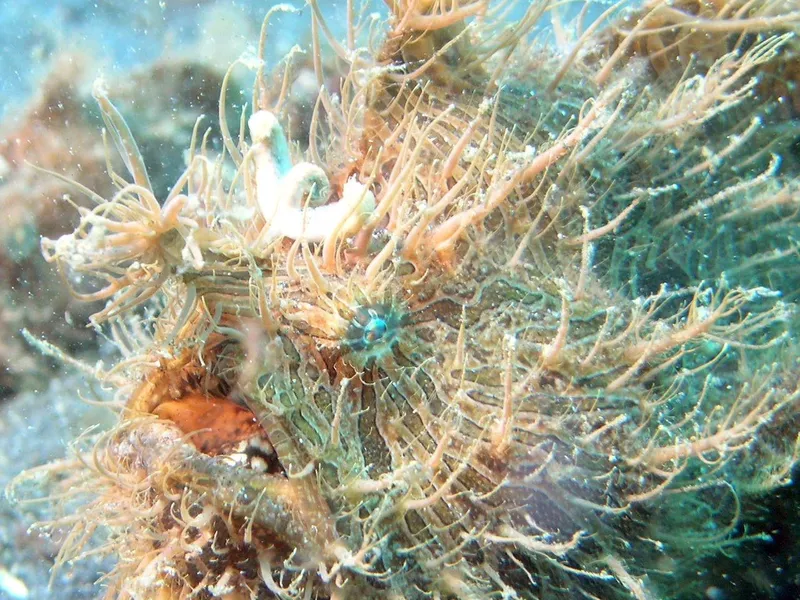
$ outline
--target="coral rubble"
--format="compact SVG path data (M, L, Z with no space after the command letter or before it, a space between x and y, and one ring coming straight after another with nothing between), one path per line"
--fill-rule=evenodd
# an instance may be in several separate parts
M118 426L76 445L74 461L41 468L56 479L54 497L82 498L85 506L59 523L72 525L58 562L78 558L101 525L118 563L105 581L109 598L655 598L695 592L668 586L665 571L689 573L695 560L753 537L739 530L742 501L788 482L800 448L794 299L798 189L796 168L788 156L798 125L775 107L796 82L763 88L765 76L791 72L800 14L776 0L707 3L717 12L657 0L620 18L613 9L573 37L558 27L567 49L553 50L540 43L542 18L559 23L558 6L545 0L519 4L516 22L504 18L513 2L393 0L383 37L368 14L349 8L346 41L336 39L312 0L312 58L319 91L303 153L285 135L282 119L292 112L290 56L280 77L269 78L258 63L253 99L236 138L228 131L224 79L219 120L225 152L215 152L197 124L181 176L164 195L157 193L133 135L102 84L93 91L128 174L110 173L117 190L107 197L80 186L89 202L74 233L42 241L44 256L78 283L76 295L106 304L91 319L119 345L121 359L93 374L117 392ZM323 53L344 69L335 95L324 84ZM280 5L266 17L260 45L262 56L272 22L286 7ZM10 491L14 496L34 478L24 474ZM663 62L691 63L677 76Z

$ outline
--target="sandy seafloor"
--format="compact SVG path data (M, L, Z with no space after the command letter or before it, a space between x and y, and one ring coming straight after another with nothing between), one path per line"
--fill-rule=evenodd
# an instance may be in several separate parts
M263 14L274 2L193 0L61 0L50 2L39 0L0 0L0 138L24 115L26 105L44 83L60 56L81 55L89 81L98 74L115 79L164 59L201 61L221 70L243 53L253 52ZM63 457L68 443L88 427L110 422L111 415L107 410L80 400L91 391L86 376L58 366L0 400L0 490L21 470ZM102 597L103 591L92 584L111 564L102 558L91 558L59 571L50 585L50 571L57 549L55 542L28 528L32 520L44 516L36 506L14 508L0 495L0 600L88 599ZM754 551L752 563L712 568L697 575L707 578L706 597L715 600L731 600L735 598L797 598L800 561L796 555L798 491L796 487L780 491L769 510L775 515L776 540ZM303 16L273 31L270 41L271 54L276 58L307 39L301 27L308 19L308 8ZM83 358L90 363L98 359L101 350L86 347ZM328 11L336 10L336 2L323 0ZM0 304L0 316L11 308ZM63 315L54 313L52 320L62 320ZM731 566L738 572L730 577Z

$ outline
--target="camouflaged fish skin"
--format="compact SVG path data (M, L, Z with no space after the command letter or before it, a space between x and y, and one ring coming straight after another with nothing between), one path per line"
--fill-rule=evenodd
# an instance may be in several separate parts
M320 87L304 152L284 134L292 105L290 68L270 79L259 65L254 95L237 138L222 125L223 152L215 151L197 127L184 174L166 197L157 199L132 135L101 83L94 89L109 135L129 173L112 175L118 191L109 199L80 188L93 202L73 234L42 242L45 255L85 299L107 301L92 320L120 345L120 362L93 370L123 406L116 429L81 440L74 461L42 468L85 499L57 562L78 557L100 524L119 563L105 581L109 598L390 598L656 598L686 592L664 586L663 574L734 543L744 496L784 484L797 457L798 397L790 272L771 278L772 258L791 255L786 232L796 226L797 178L781 164L784 139L762 131L764 102L756 97L758 77L794 48L798 14L779 2L749 2L747 15L724 0L700 12L659 1L622 20L612 11L574 34L569 45L548 49L532 39L544 15L560 24L557 7L547 2L520 3L518 21L503 21L503 1L392 1L384 34L367 45L365 15L351 11L347 40L336 40L312 0L312 70L320 83L331 70L342 73L335 89ZM673 25L727 32L726 42L674 81L639 57L667 17ZM738 228L728 240L735 255L712 249L711 225ZM260 46L268 44L270 23L284 7L270 10ZM757 24L759 34L735 44ZM773 137L769 152L755 140Z

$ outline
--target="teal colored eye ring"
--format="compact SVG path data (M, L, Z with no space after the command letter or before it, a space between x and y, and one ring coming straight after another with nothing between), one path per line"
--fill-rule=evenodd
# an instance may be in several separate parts
M388 331L388 326L385 319L375 314L363 329L363 335L364 341L370 344L374 344L379 342L384 337Z
M369 354L373 354L391 346L404 322L403 313L391 304L377 304L359 307L354 311L354 315L346 332L344 343L347 348L354 351Z

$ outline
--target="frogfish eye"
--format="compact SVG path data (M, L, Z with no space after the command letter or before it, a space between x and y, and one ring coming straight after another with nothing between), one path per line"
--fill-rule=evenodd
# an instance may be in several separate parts
M365 341L371 344L379 341L387 332L388 326L385 320L372 311L372 314L370 320L364 328L363 336Z
M352 350L372 353L390 344L396 335L398 329L402 323L402 318L398 310L390 305L382 304L359 307L355 312L354 316L347 330L345 344Z

